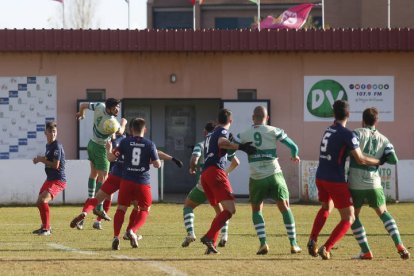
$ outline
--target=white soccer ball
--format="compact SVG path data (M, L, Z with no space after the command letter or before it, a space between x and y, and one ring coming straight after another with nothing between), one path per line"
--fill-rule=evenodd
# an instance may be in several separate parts
M112 117L112 118L106 120L103 124L103 131L107 134L113 134L117 132L119 130L120 126L120 125L116 118Z

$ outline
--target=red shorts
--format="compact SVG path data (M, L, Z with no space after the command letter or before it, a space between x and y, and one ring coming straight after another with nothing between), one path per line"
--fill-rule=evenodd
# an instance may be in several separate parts
M332 200L336 209L342 209L353 205L352 198L350 192L348 188L348 184L344 182L343 183L337 182L333 182L316 179L316 185L318 189L318 193L319 201L326 203L330 200Z
M211 166L201 173L201 183L208 199L211 205L214 206L224 200L234 200L233 191L226 172L225 171L214 166Z
M121 181L122 179L121 177L110 174L109 173L108 177L100 189L108 195L112 195L114 193L119 190Z
M132 181L122 179L120 186L118 197L118 205L130 206L132 201L137 201L139 207L146 209L150 207L152 203L151 185L147 184L138 184Z
M53 200L60 192L64 190L66 186L66 182L63 182L59 180L52 180L50 181L46 180L43 184L39 192L39 195L45 191L48 191L51 195Z

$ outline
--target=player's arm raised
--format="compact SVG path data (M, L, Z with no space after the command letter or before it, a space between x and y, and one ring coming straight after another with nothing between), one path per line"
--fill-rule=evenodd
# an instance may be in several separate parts
M158 150L157 151L160 159L166 161L173 161L180 169L183 165L183 162L181 160L177 159L174 157L162 151Z
M89 104L91 103L88 102L83 102L85 103L81 103L79 108L79 112L76 113L76 118L77 120L81 120L84 119L86 110L89 108Z
M117 130L117 134L122 135L124 134L126 128L127 122L128 121L124 118L121 118L120 123L120 127L118 131Z

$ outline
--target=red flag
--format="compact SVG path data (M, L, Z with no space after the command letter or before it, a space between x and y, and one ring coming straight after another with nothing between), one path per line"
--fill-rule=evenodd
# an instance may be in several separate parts
M276 18L269 16L262 20L260 24L261 29L278 29L282 28L289 29L299 29L303 26L306 21L311 10L316 4L302 4L293 7L283 12L280 16Z

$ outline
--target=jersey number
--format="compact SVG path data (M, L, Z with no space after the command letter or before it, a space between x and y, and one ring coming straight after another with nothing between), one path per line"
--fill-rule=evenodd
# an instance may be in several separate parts
M321 146L321 152L326 152L328 144L328 140L332 133L328 132L326 132L322 139Z
M255 141L255 146L259 147L260 146L262 145L262 137L260 133L259 132L255 132L253 136Z
M138 166L140 163L141 148L133 148L132 155L132 157L131 164L135 166Z
M208 136L205 141L205 152L209 152L209 141L210 143L211 136Z

